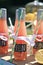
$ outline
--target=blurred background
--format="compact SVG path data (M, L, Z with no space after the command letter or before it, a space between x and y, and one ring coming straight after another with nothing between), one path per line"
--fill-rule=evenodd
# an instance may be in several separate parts
M8 21L8 17L11 17L11 19L14 26L15 16L15 12L18 7L25 7L26 4L35 0L0 0L0 8L6 8L7 10L7 19ZM43 2L43 0L38 0L41 2ZM8 22L7 20L8 25L10 25L9 22L9 20Z

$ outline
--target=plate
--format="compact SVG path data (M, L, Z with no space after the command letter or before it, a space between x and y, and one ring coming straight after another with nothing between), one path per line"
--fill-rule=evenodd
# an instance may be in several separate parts
M37 51L35 55L35 59L38 63L43 64L43 49L41 49Z

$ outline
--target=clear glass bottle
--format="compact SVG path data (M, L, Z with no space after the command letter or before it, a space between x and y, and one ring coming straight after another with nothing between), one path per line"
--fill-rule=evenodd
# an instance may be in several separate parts
M14 56L15 60L26 60L27 54L26 49L26 45L27 45L25 41L21 40L16 40L16 44L14 50ZM24 36L25 37L26 36L26 32L25 21L25 8L19 8L20 14L21 12L20 17L20 22L19 20L20 24L18 31L18 35L17 36L19 37ZM25 32L25 33L24 34L24 32Z
M8 53L8 33L7 20L7 10L5 8L1 8L0 11L0 54L4 54Z
M38 9L43 9L43 3L38 0L34 0L33 2L30 2L25 5L25 8L26 8L26 16L25 19L26 19L26 23L28 24L26 26L27 26L27 33L29 35L30 34L30 35L33 34L33 30L34 30L34 28L36 25L37 24L37 21L36 20L38 20L36 18L37 17L37 11L38 11ZM28 32L29 29L29 32ZM34 25L34 27L33 26ZM29 25L30 25L30 26ZM30 32L30 33L29 33Z
M35 40L35 44L33 48L33 54L35 54L37 50L42 49L43 49L43 9L39 9L37 13L37 25L35 31L36 36L37 35Z

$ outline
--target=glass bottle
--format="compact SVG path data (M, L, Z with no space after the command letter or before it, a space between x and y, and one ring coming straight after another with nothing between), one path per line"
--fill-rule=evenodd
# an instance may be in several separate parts
M22 40L16 40L16 44L14 50L14 56L15 60L26 60L27 55L26 48L26 42ZM19 37L24 36L22 37L26 37L26 33L27 35L26 31L25 22L25 8L19 8L20 14L21 12L20 19L20 25L18 31L18 35L17 36ZM25 32L25 33L24 34L24 32Z
M31 2L30 2L25 5L26 11L26 15L25 20L26 18L26 22L27 26L26 24L27 28L27 33L28 35L31 34L29 35L33 34L34 29L35 26L36 28L37 22L36 20L38 19L36 19L37 15L36 16L38 9L43 9L43 2L38 1L40 0L35 0ZM29 33L28 31L29 29ZM29 27L29 25L30 25L30 26ZM34 27L33 26L34 24Z
M42 49L43 49L43 9L39 9L37 13L37 25L35 31L36 36L34 48L33 46L33 54L35 54L37 50Z
M5 8L1 8L0 11L0 51L1 49L0 54L4 54L8 53L8 33L7 20L7 10Z

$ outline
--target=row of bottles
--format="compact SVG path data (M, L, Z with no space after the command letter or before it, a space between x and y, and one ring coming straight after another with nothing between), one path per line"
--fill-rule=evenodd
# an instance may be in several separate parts
M14 44L16 42L14 49L14 56L15 60L25 60L27 57L27 44L23 39L24 38L28 37L27 36L27 33L25 23L25 18L26 12L25 8L18 8L16 11L16 16L15 23L14 27L13 34L15 34L16 37L15 38L17 37L21 37L23 38L21 39L19 38L19 41L18 39L14 39L13 42ZM7 19L7 10L3 8L1 8L0 11L0 51L1 49L0 54L4 54L8 53L8 39L9 37L8 32ZM39 9L37 13L37 24L35 28L34 27L34 32L32 33L36 35L35 41L35 45L33 47L33 51L32 49L34 55L36 51L41 48L42 50L43 46L43 9ZM31 42L30 44L32 44ZM28 41L29 41L29 40L28 39ZM40 45L41 45L41 46L40 47Z
M8 53L8 41L9 35L8 37L8 32L7 19L7 10L3 8L1 8L0 11L0 51L1 49L0 54L4 54ZM16 10L16 17L14 29L13 34L14 32L15 36L26 36L26 32L25 21L25 8L20 8ZM14 55L15 59L16 59L19 60L17 59L21 60L25 60L27 55L26 50L26 42L22 40L16 40L16 44L14 50ZM15 39L14 42L15 44ZM24 34L24 32L25 32L25 33Z

